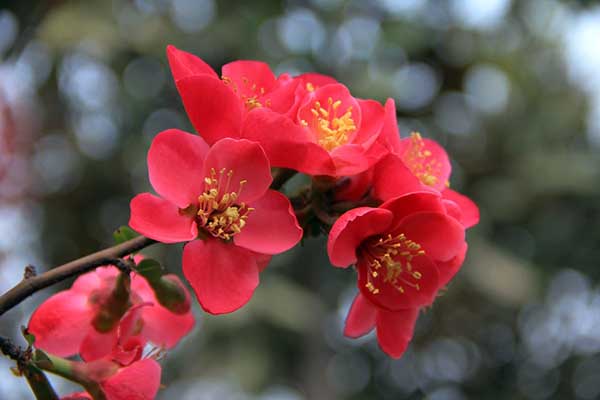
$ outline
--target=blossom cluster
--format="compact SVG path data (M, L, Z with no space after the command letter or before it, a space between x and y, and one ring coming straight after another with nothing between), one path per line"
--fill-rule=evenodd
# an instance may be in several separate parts
M169 45L167 53L175 83L196 134L173 129L156 134L147 155L149 179L156 194L142 193L132 198L129 226L140 234L163 243L183 243L182 270L204 311L213 314L231 313L249 302L271 257L295 247L303 237L324 232L328 234L327 252L332 265L340 268L355 267L358 291L345 323L345 336L359 337L375 329L380 348L391 357L401 357L411 339L419 310L432 304L438 292L443 289L462 266L467 250L464 231L479 222L479 209L469 198L449 188L451 165L445 150L437 143L416 133L402 138L398 130L394 100L388 99L385 104L352 96L347 87L328 76L312 73L295 76L285 73L276 77L267 64L256 61L234 61L223 66L220 75L196 56ZM163 308L143 278L133 274L126 308L102 330L102 315L118 287L118 270L108 268L80 277L69 291L57 294L41 306L32 317L29 329L36 337L36 347L63 357L78 353L86 363L104 360L117 366L101 383L109 399L126 398L110 394L111 383L139 364L159 372L148 393L152 394L160 379L160 369L152 358L141 358L141 350L148 341L163 349L171 348L194 324L187 306L177 312ZM280 190L282 181L296 172L310 177L310 185L291 196Z

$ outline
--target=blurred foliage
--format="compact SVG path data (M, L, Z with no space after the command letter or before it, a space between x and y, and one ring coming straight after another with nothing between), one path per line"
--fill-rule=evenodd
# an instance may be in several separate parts
M292 400L299 399L599 399L600 383L595 375L600 368L600 294L598 290L600 249L600 113L594 114L600 86L580 77L581 66L598 59L598 41L582 46L584 57L573 57L570 48L587 44L571 34L580 18L600 13L594 1L426 0L343 1L337 0L240 1L188 0L37 1L21 0L0 3L0 87L4 96L18 105L22 124L29 126L30 138L22 150L32 182L20 198L5 201L3 215L12 215L9 206L20 210L21 226L32 238L22 250L9 240L16 228L1 223L0 271L7 282L17 282L21 271L15 260L38 261L43 269L110 245L113 231L128 221L128 200L137 192L150 190L144 158L153 135L166 128L192 130L170 76L165 55L167 43L197 54L216 68L237 58L267 60L277 73L313 71L330 74L347 85L356 96L384 101L395 97L402 136L414 129L443 143L453 159L452 186L472 197L481 207L483 222L469 233L470 252L462 271L435 305L420 317L414 342L403 360L391 361L379 351L373 338L349 341L341 335L343 318L356 289L354 273L329 267L323 240L308 240L303 246L276 258L262 276L261 284L249 306L229 316L211 317L196 310L200 322L193 334L163 360L165 388L159 398ZM0 334L15 334L14 327L26 322L32 307L44 297L42 293L1 321ZM155 246L147 253L180 275L180 247ZM1 374L0 398L21 398L14 388L24 383ZM16 21L14 40L3 46L11 31L7 20Z

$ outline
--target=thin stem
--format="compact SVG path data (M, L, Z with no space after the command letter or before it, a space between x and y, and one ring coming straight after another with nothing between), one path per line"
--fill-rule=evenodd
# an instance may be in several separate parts
M58 400L59 398L44 373L31 362L31 349L23 350L14 344L8 339L0 337L0 349L2 353L16 362L19 374L25 377L36 399L41 400Z
M99 383L89 378L81 367L81 366L86 364L58 357L36 350L33 357L37 367L71 381L79 384L84 387L87 392L91 395L94 400L106 400L106 397ZM115 373L117 368L115 364Z
M52 269L44 273L26 278L19 283L0 297L0 316L20 303L25 299L40 290L64 280L92 270L102 265L115 265L121 269L125 269L128 266L120 260L114 261L155 243L155 240L140 236L120 244L83 257Z

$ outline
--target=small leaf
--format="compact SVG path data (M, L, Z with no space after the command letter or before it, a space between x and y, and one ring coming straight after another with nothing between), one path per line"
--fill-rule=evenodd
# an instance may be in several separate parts
M35 345L34 344L36 339L34 335L30 333L26 327L24 326L21 327L23 335L29 346Z
M130 228L127 226L122 226L116 230L113 234L113 238L114 238L116 244L120 244L125 242L138 236L138 234Z
M158 261L151 259L144 259L138 263L135 269L137 273L143 276L149 283L154 282L160 280L163 274L163 269L161 265Z

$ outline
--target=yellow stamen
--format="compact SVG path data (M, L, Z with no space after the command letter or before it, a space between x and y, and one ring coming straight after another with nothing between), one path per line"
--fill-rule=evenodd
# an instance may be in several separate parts
M405 234L401 234L394 236L388 234L387 236L372 238L362 248L362 252L367 261L367 280L365 287L373 294L377 294L381 291L376 285L376 280L382 271L381 281L389 284L402 294L407 286L419 291L421 288L418 282L423 276L421 272L416 270L412 262L414 258L425 254L425 252L418 243L406 238Z
M403 160L409 168L413 174L419 178L423 184L430 186L435 186L438 182L442 167L442 163L435 159L431 159L432 154L430 150L425 149L425 144L419 132L412 132L410 138L410 146L403 156Z
M352 116L352 107L348 107L344 113L338 116L338 110L342 102L338 100L334 102L332 98L328 98L326 108L324 108L318 100L310 110L313 117L311 127L316 134L319 145L330 151L348 142L351 134L355 132L356 126ZM302 120L301 123L304 126L309 126L308 121Z
M228 171L224 168L218 172L212 167L209 176L204 179L204 191L198 198L197 220L199 227L203 228L212 236L226 240L230 240L235 234L239 233L246 224L247 217L254 209L249 207L244 203L236 203L247 180L240 180L237 191L232 191L231 188L233 173L232 169Z

